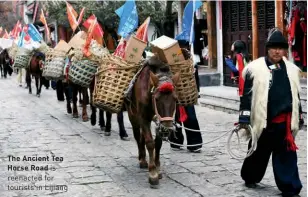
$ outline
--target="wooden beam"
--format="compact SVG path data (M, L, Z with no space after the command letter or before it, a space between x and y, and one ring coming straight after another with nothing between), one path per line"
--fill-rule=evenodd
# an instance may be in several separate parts
M208 55L209 57L208 62L208 66L211 68L217 68L217 42L216 29L216 2L214 1L207 1L207 16L208 40Z
M258 57L258 52L259 48L258 43L258 26L257 9L257 2L256 0L252 0L251 4L252 4L252 36L252 52L253 60L257 59Z
M279 28L283 33L284 31L284 18L283 20L284 11L283 9L285 1L278 1L276 0L275 3L275 26Z

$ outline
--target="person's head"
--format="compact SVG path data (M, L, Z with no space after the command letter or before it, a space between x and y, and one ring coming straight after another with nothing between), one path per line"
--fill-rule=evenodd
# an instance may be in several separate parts
M283 56L285 55L288 48L288 43L286 39L283 35L281 31L278 30L280 29L275 28L270 31L266 44L267 55L270 61L275 64L282 60Z
M233 57L235 58L236 54L237 54L241 53L247 62L249 61L249 56L246 44L245 42L240 40L236 40L231 46L231 52Z

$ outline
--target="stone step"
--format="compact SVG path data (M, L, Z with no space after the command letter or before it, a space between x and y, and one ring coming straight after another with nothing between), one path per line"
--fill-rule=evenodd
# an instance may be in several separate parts
M234 105L238 108L240 104L240 102L239 98L229 97L230 98L219 96L203 93L202 94L201 92L200 97L205 100L202 100L211 103L213 102L218 105ZM307 113L307 98L302 98L305 96L301 96L301 99L302 109L304 113ZM233 107L232 108L233 110Z
M199 100L199 102L200 106L205 107L219 111L222 111L227 113L238 114L239 112L239 101L235 99L225 99L213 96L214 97L205 97L201 95L201 97ZM307 110L306 112L307 106L305 101L305 106L302 99L303 116L303 117L305 121L305 125L307 125Z
M233 105L238 107L236 108L238 112L238 108L240 104L240 100L238 97L237 99L229 97L229 98L218 96L208 94L204 93L202 93L201 95L200 93L201 99L204 99L203 102L208 102L211 104L215 104L225 106L233 106L230 108L234 109ZM301 96L301 101L303 112L307 114L307 98L302 98ZM201 100L200 101L201 103Z

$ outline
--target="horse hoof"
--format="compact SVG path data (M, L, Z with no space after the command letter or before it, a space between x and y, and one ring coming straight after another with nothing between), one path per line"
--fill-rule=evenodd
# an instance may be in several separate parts
M82 120L83 118L83 122L86 122L90 119L87 117L83 117Z
M148 168L148 164L145 160L144 162L140 162L139 165L140 169L147 169Z
M40 94L35 95L38 97L40 97Z
M78 118L78 114L73 114L73 118Z
M151 178L153 177L149 177L149 181L151 189L152 188L157 189L159 185L159 179L160 178L156 177Z
M100 127L101 131L105 131L105 127L103 126Z
M110 136L111 134L111 132L106 132L105 130L104 135L106 136Z
M162 179L163 175L162 177L162 173L159 173L158 178L161 179Z

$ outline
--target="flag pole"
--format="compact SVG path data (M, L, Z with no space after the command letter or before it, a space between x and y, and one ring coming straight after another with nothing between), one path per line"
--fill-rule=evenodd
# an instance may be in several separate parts
M193 40L194 24L194 16L195 4L195 0L192 0L193 5L192 16L192 22L190 32L190 40L189 42L190 46L191 56L195 55L194 54L194 47L193 43L192 39Z

